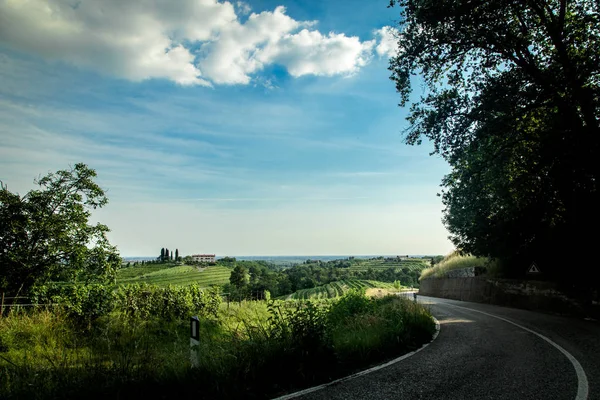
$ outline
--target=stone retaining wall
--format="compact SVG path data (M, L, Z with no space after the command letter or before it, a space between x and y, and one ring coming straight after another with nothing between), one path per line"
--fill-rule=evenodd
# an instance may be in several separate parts
M510 280L504 279L491 279L484 276L430 278L420 281L419 295L499 305L532 310L549 311L568 314L584 314L583 310L577 302L556 290L556 285L550 282Z

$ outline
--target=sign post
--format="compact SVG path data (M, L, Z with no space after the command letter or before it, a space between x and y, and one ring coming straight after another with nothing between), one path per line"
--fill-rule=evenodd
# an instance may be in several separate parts
M199 346L199 320L197 316L193 316L190 320L190 326L191 330L190 337L190 359L192 367L198 367L198 358L199 354L198 350Z
M535 262L532 262L531 266L528 268L527 273L529 275L540 275L541 273L541 271Z

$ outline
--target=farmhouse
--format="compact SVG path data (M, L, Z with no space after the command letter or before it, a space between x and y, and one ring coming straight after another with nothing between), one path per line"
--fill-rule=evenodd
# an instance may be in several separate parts
M196 262L207 262L214 263L215 261L215 254L196 254L191 256L193 261Z

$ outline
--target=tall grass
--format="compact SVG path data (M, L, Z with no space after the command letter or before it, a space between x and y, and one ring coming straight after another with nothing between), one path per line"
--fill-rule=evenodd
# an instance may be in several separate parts
M85 327L75 324L64 314L45 311L29 313L14 313L0 320L0 399L103 398L170 398L186 396L197 398L266 398L336 378L372 363L409 351L429 340L435 328L428 311L414 303L397 297L369 299L359 292L351 292L337 301L303 302L250 302L222 304L217 318L202 318L200 327L199 364L197 368L190 367L189 323L187 319L166 320L158 317L136 318L121 312L114 312Z
M495 274L499 273L499 266L496 261L485 257L478 257L471 255L462 255L459 251L454 251L447 256L440 262L433 267L427 268L422 271L419 279L436 278L444 277L449 271L454 270L475 267L485 267L489 274Z

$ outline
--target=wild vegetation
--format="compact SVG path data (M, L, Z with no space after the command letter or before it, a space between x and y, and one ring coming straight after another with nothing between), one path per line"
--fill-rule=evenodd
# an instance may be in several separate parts
M131 293L120 309L84 323L67 312L52 310L12 314L0 320L0 397L8 399L93 398L139 397L156 398L191 395L195 398L266 398L340 377L373 362L384 360L414 349L430 339L435 329L429 313L414 302L396 297L369 299L359 292L350 292L335 302L249 302L216 305L207 296L204 303L190 303L193 308L181 312L181 293L168 297L163 291L147 296L161 301L145 301L144 288L140 287L138 293ZM188 315L201 315L198 367L192 369L190 359ZM170 307L156 306L167 302Z
M581 249L593 249L597 243L595 231L600 223L600 164L596 161L600 146L600 16L596 0L529 0L508 2L495 0L482 2L459 0L440 1L392 0L391 5L400 5L400 27L397 56L390 60L391 77L400 95L400 107L406 107L411 102L406 142L417 145L425 138L433 142L434 152L442 156L451 166L451 171L442 181L442 201L445 206L444 221L457 248L479 257L489 257L500 260L506 276L523 277L533 260L542 268L545 277L567 285L597 286L598 282L587 279L595 267ZM414 75L422 77L418 82L420 95L415 102L411 90L416 81ZM564 265L578 265L579 274L564 273Z

